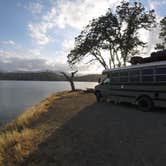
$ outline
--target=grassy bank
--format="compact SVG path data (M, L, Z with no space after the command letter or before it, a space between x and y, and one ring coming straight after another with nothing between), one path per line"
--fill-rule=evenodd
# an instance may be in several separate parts
M83 108L93 103L94 101L94 96L92 95L86 94L82 92L63 92L54 94L45 99L39 103L30 108L13 121L5 126L0 132L0 165L17 165L21 164L24 160L26 158L37 149L39 144L41 143L54 132L62 125L77 113Z

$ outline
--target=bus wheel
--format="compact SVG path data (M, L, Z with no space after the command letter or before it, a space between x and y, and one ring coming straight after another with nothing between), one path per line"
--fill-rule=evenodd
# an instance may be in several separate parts
M101 93L97 91L96 94L95 92L97 102L101 102L101 97L102 99Z
M150 98L146 96L143 96L139 98L136 103L137 103L139 109L145 112L151 111L153 107L153 103L151 99L152 98Z

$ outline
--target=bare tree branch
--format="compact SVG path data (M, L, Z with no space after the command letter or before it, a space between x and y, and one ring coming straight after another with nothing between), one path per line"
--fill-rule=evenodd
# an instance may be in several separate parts
M68 82L69 80L71 87L72 92L73 91L77 90L75 88L74 81L73 81L75 74L79 71L73 71L75 72L71 72L71 76L67 75L65 72L59 72L64 75L64 76L67 80Z

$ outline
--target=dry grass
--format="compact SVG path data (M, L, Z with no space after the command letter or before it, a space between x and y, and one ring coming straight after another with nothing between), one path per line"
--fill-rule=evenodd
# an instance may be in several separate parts
M1 134L0 139L0 165L12 165L15 163L22 161L24 157L28 156L31 150L35 148L33 145L33 141L35 133L36 132L32 132L34 131L29 129L25 129L20 132L19 132L15 130L9 132L3 133Z
M22 161L26 157L37 148L37 146L42 140L45 136L46 131L48 128L46 123L46 125L40 124L40 121L49 110L50 112L50 108L56 100L62 98L63 96L67 96L71 94L67 92L61 92L50 96L39 103L35 105L23 113L17 118L12 122L8 124L1 130L0 135L0 165L10 165L8 166L16 165Z
M5 131L7 130L11 130L11 131L15 130L19 131L31 125L32 125L32 123L36 121L41 116L45 113L49 111L48 110L50 106L55 100L60 98L61 97L66 94L67 96L67 92L62 92L58 93L56 95L52 95L43 100L39 103L31 107L31 108L24 112L19 116L12 122L6 125L4 129Z

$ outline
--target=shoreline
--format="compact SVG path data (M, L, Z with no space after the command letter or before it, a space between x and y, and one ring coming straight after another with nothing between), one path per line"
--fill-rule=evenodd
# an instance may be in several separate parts
M64 92L59 92L49 96L39 102L24 112L20 115L14 120L8 123L1 128L0 135L0 165L10 165L15 164L19 165L31 154L37 149L38 145L42 143L48 137L67 121L80 111L85 107L91 104L95 101L94 95L90 94L87 94L82 91L71 92L67 91L62 91ZM14 157L10 158L11 154ZM76 100L78 102L72 102ZM90 97L91 100L89 100L89 95Z
M19 114L23 112L32 106L36 103L37 103L44 98L53 93L54 93L66 90L70 90L70 86L69 82L65 81L64 82L54 81L53 82L49 81L1 81L0 85L1 92L0 96L1 100L0 103L1 106L0 111L0 122L3 122L3 124L12 120L16 118ZM89 87L92 88L97 84L94 82L75 82L75 86L77 89L82 88L80 89L85 89Z

